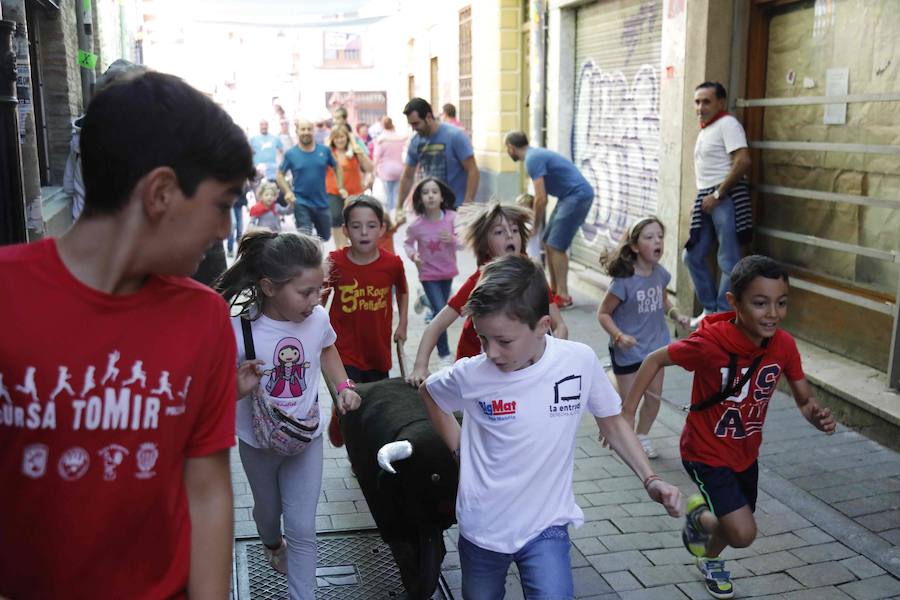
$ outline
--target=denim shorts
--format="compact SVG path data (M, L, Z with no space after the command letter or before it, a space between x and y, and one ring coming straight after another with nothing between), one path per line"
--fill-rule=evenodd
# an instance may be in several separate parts
M543 235L543 242L548 246L561 251L568 250L578 230L584 222L590 210L593 200L593 194L588 195L571 195L559 199L546 225Z
M313 206L296 202L294 208L295 220L298 231L311 235L316 234L324 241L328 241L331 236L331 216L329 207Z

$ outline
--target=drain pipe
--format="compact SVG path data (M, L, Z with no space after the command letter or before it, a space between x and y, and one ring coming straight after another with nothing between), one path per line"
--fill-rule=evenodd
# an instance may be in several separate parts
M27 242L26 224L25 197L22 172L21 151L19 143L17 110L18 104L16 93L16 53L13 46L13 36L17 25L14 21L2 20L2 8L0 8L0 245Z
M530 66L529 81L530 88L529 105L529 139L532 145L543 147L546 145L545 134L546 76L546 0L530 0L529 5L530 40L529 57Z

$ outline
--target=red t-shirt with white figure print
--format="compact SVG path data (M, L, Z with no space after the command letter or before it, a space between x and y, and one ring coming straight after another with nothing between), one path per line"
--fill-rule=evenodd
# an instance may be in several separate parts
M116 297L91 289L73 277L58 256L55 240L0 248L0 307L4 331L0 341L0 508L0 546L8 551L0 564L0 596L15 598L168 598L185 596L190 562L190 522L184 478L185 459L212 455L233 445L236 389L235 343L223 300L209 289L185 278L151 276L136 293Z
M744 386L734 395L717 404L700 411L689 412L680 443L682 459L717 467L728 467L739 473L750 467L757 458L762 440L762 430L769 402L783 373L793 382L804 378L800 356L793 338L787 332L778 329L765 348L755 345L732 321L736 315L732 312L709 315L701 323L700 327L687 338L668 344L667 349L672 362L694 373L691 404L699 404L722 390L727 379L730 354L737 355L737 369L736 378L741 377L759 355L764 355L758 367Z

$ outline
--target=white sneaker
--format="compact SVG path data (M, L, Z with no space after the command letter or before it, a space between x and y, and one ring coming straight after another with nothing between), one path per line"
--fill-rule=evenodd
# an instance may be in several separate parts
M696 329L704 318L712 313L705 309L699 315L695 317L690 320L690 329Z
M423 290L419 289L413 308L416 314L421 314L429 305L427 298Z
M271 567L276 571L284 575L288 575L288 568L287 545L286 540L282 540L281 546L277 549L273 550L264 545L264 552Z
M439 358L439 363L442 368L451 367L455 362L454 358L452 354L447 355Z
M636 434L639 440L646 456L650 459L655 459L659 457L659 453L658 452L653 445L652 441L647 435L641 434Z

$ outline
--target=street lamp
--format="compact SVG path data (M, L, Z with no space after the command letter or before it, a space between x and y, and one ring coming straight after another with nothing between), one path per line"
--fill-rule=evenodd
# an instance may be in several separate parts
M16 85L16 54L13 48L13 34L17 23L9 20L0 20L0 245L27 242L25 206L20 144L18 134L18 127Z

